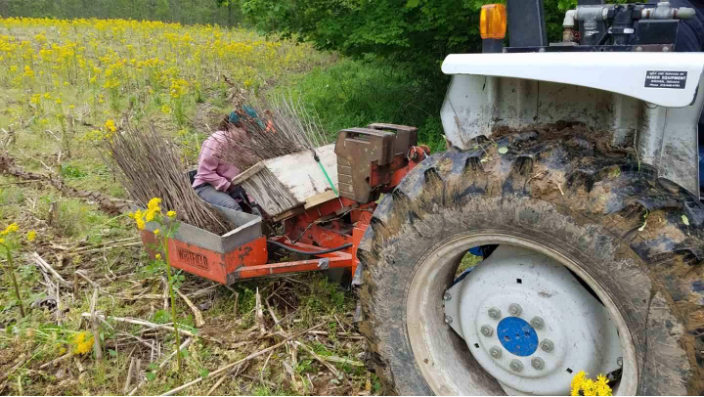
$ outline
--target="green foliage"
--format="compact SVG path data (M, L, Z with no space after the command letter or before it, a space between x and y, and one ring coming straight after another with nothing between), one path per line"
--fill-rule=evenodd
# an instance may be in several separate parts
M303 297L302 303L305 308L311 315L335 313L343 312L351 302L338 284L330 282L323 277L312 277L308 283L311 293Z
M407 70L376 59L366 60L343 60L330 67L314 69L295 81L287 88L295 98L299 98L319 114L324 130L333 137L340 129L367 125L374 122L383 122L410 125L420 127L420 141L431 146L434 151L444 149L444 144L439 114L446 86L444 79L436 83L418 78Z
M498 2L494 0L450 0L442 1L420 0L388 0L370 1L348 0L247 0L242 2L242 11L247 19L259 29L268 32L277 32L314 43L319 49L339 51L346 55L357 57L372 53L408 67L412 70L427 74L439 74L439 67L446 54L476 52L480 49L481 41L478 28L481 5ZM554 39L559 38L564 11L576 5L576 0L546 0L545 4L549 34Z
M339 51L345 55L356 56L372 53L393 61L412 65L414 70L439 69L440 63L446 54L453 52L471 52L479 49L478 14L479 7L491 0L447 0L442 2L425 0L384 0L371 2L356 0L250 0L242 2L242 10L246 18L262 31L278 32L314 43L319 49Z
M373 1L351 0L242 0L241 6L244 17L261 31L279 33L313 43L318 49L338 51L348 56L360 57L370 53L406 67L426 78L440 75L440 64L447 54L479 52L481 45L479 33L479 16L482 5L506 1L498 0L381 0ZM547 29L551 40L560 40L564 12L575 7L578 0L544 0ZM624 3L630 0L616 0L611 2Z
M60 168L60 173L62 177L69 178L82 178L87 176L88 174L79 168L69 164L62 164Z

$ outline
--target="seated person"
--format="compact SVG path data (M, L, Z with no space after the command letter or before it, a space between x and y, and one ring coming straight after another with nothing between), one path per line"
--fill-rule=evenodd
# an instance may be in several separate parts
M243 189L239 186L234 185L230 182L234 177L240 174L241 170L235 166L221 161L220 156L222 147L231 139L246 139L246 134L244 130L236 126L238 117L234 111L230 116L225 118L218 128L218 131L214 133L203 143L199 157L197 172L194 178L193 187L200 198L211 204L235 210L242 211L241 201L247 200Z

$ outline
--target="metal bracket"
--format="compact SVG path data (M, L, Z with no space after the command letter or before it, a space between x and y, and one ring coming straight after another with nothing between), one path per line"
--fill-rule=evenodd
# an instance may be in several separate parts
M322 270L327 270L329 267L329 262L330 262L328 258L321 258L320 260L319 258L318 268Z
M234 271L228 274L227 275L226 281L226 285L230 286L236 283L239 278L239 275L237 271L238 270L245 265L239 265Z
M543 46L547 46L548 40L545 19L543 0L508 0L507 4L508 18L508 26L510 47Z

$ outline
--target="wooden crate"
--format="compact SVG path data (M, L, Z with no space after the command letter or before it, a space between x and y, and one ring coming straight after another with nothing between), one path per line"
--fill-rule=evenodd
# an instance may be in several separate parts
M275 217L304 206L309 199L322 195L335 197L328 180L315 159L312 151L305 151L260 162L235 177L232 182L243 187L247 192L270 216ZM335 144L331 144L314 149L336 190L338 185L337 176L337 157L334 151Z

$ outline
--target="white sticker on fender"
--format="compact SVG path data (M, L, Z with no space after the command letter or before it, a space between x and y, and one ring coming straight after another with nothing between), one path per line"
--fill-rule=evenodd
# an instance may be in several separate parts
M648 88L685 89L687 78L687 71L646 71L645 87Z

